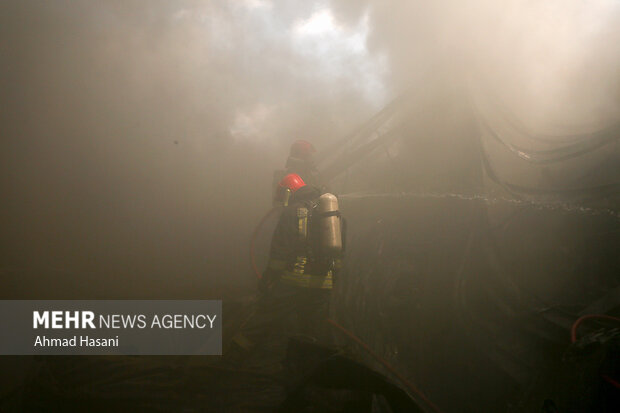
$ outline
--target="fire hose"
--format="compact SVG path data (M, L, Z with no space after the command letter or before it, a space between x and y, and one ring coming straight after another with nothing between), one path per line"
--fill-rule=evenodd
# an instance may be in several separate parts
M266 221L277 211L281 208L278 207L273 207L265 214L256 227L252 235L250 245L250 260L252 268L255 274L259 280L262 279L262 275L257 266L255 256L255 246L257 237Z
M585 321L589 319L600 319L613 321L620 322L620 318L602 314L591 314L582 316L575 321L572 326L571 331L571 342L573 343L577 342L577 330L580 325ZM614 379L604 374L600 376L607 382L616 388L620 389L620 383Z

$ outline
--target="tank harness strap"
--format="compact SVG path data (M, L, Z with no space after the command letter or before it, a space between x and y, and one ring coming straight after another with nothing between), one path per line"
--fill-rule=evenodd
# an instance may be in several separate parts
M341 217L341 214L339 210L335 210L337 211L330 211L318 213L319 216L322 217L327 217L336 216Z
M308 225L308 209L304 207L297 208L298 226L298 231L299 237L302 241L307 239Z

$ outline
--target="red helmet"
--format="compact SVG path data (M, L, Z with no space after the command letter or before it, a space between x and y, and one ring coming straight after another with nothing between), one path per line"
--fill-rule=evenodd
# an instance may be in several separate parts
M279 183L279 187L283 189L289 189L294 194L297 190L306 185L305 183L299 175L292 173L294 174L289 174L284 177Z
M312 154L316 152L315 148L311 143L305 140L297 140L291 145L290 152L290 156L301 159L306 160L310 158Z

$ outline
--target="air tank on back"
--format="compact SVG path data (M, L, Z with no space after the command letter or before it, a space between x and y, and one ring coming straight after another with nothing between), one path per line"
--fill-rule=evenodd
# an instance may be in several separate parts
M330 193L326 193L320 196L318 206L318 210L320 218L320 244L323 251L329 255L338 255L342 250L342 243L341 222L340 213L338 207L338 200L336 196Z

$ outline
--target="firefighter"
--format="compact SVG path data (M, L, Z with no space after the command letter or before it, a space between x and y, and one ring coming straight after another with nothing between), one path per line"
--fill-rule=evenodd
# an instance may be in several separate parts
M306 184L298 174L287 174L278 185L276 198L286 205L273 235L269 263L263 279L281 279L285 284L299 285L310 283L312 288L319 284L321 289L330 289L333 281L331 275L342 251L342 239L340 217L336 197L328 193L322 195L318 188ZM291 272L298 274L313 274L317 277L303 277L293 276Z
M317 170L314 160L314 155L316 151L313 145L309 142L305 140L297 140L290 146L290 152L283 170L275 170L273 182L274 192L278 189L278 185L285 176L289 174L296 174L300 176L306 184L316 185Z
M300 336L325 344L332 344L331 328L326 321L329 314L330 294L339 270L344 249L344 222L338 210L337 198L330 193L323 194L315 187L306 184L298 174L288 174L279 182L277 190L279 201L284 206L273 234L268 264L259 281L259 298L256 306L243 326L231 339L233 344L226 352L228 361L267 370L272 366L277 366L286 349L289 337Z
M307 335L323 342L331 340L330 327L325 321L328 316L330 295L337 273L340 268L343 249L342 219L338 210L337 198L329 193L321 195L319 189L306 184L298 174L287 174L279 184L278 189L279 194L288 194L288 204L283 209L272 238L270 256L267 268L259 282L259 290L262 294L258 312L267 317L272 316L282 333Z

